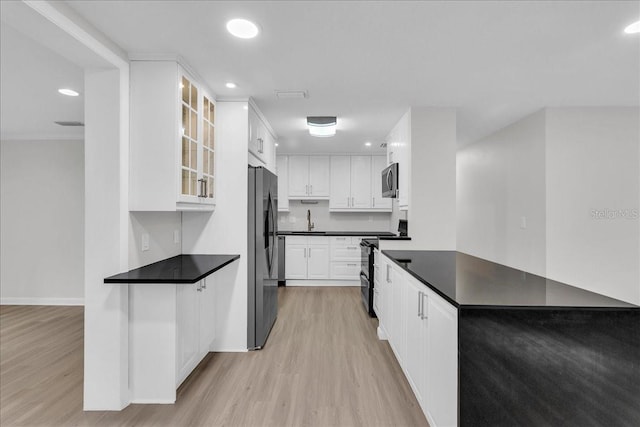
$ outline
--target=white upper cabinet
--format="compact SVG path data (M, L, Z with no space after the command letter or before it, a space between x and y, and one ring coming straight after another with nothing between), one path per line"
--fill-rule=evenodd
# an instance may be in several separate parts
M373 171L386 162L384 156L331 156L331 192L329 208L333 211L355 212L372 211L391 212L391 203L383 201L381 194L381 183L380 172L384 166L377 173Z
M329 156L307 156L293 155L289 157L289 175L288 179L289 195L289 199L328 199L330 187L329 177L330 173Z
M351 199L350 178L351 174L350 169L350 156L331 156L330 162L331 166L330 193L329 208L333 210L341 209L348 210L351 206Z
M185 71L176 61L132 61L130 67L130 211L214 210L215 200L215 150L215 108L216 102L203 85Z
M288 156L277 156L276 165L276 172L278 179L278 212L289 212L288 185Z
M390 132L387 138L387 158L388 164L395 163L399 163L399 181L398 202L400 210L408 210L409 203L410 181L411 172L410 168L411 138L411 131L410 114L408 111L400 120Z
M387 165L385 156L372 156L371 161L372 165L371 170L372 194L372 208L376 210L388 211L390 212L392 208L392 199L388 198L382 197L382 179L381 175L382 171Z
M256 166L263 166L273 172L276 172L276 151L275 144L276 140L263 116L255 104L251 100L248 103L248 136L249 164Z

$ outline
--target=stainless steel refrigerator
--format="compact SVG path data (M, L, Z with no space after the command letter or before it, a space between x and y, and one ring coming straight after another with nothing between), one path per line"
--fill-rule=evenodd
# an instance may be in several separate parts
M278 309L278 274L277 201L277 176L265 168L249 166L248 218L248 349L259 349L264 346L276 318Z

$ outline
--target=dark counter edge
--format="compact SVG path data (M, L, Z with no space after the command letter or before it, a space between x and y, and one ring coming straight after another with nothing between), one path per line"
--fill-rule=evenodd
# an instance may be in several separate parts
M150 279L139 279L117 278L139 269L166 262L169 260L186 255L184 254L168 258L145 266L112 276L103 279L105 284L192 284L197 282L226 266L232 262L239 259L241 255L216 254L212 256L229 256L230 258L221 263L216 265L211 269L192 280L162 279L158 279L154 280ZM195 255L204 255L202 254L192 254Z
M316 232L285 231L278 231L278 236L317 236L321 237L326 236L344 236L367 237L388 237L392 238L396 235L393 233L389 232L353 231L338 231Z
M502 309L535 310L589 310L593 311L602 310L612 311L617 310L640 310L640 306L631 305L627 307L588 306L547 306L515 305L493 305L461 304L452 299L426 280L413 272L406 269L401 265L402 260L398 260L389 254L384 250L380 252L394 262L399 267L423 284L427 286L448 302L457 308L466 310L481 309L493 309L498 310ZM574 286L562 283L567 286Z

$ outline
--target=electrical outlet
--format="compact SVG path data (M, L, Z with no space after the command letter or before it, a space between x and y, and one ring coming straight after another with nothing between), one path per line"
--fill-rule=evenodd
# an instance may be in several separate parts
M144 233L141 237L141 250L144 251L148 251L150 247L150 238L148 233Z
M173 238L174 244L179 244L180 242L180 231L178 230L174 230L173 234Z
M527 220L526 216L521 216L520 221L520 228L522 229L526 229L527 227Z

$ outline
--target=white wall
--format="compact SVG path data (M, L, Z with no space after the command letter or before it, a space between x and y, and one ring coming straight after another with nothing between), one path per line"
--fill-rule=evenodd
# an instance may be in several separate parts
M456 110L451 108L412 107L410 111L410 167L409 206L407 215L410 241L406 242L406 248L430 250L455 250L456 244Z
M182 228L180 212L130 212L129 217L129 268L133 269L181 254L181 230ZM143 252L141 244L143 234L149 234L149 250ZM174 243L174 231L178 230L179 241Z
M457 250L466 253L543 276L546 272L545 244L546 213L545 190L545 112L539 111L457 152ZM526 229L521 228L521 217L526 217Z
M195 254L240 254L240 259L216 273L216 316L217 334L212 351L247 351L247 273L248 167L247 159L248 141L247 111L243 108L247 102L217 102L217 130L216 163L216 207L214 213L183 212L182 217L183 221L183 252Z
M0 221L1 246L0 251L0 303L5 304L47 304L82 305L84 300L84 145L82 141L0 141L1 176Z
M640 207L640 110L636 108L550 108L527 117L463 149L458 152L458 250L632 303L640 304L640 229L638 216ZM526 216L526 229L520 228L521 216Z
M316 224L314 230L319 231L389 231L390 227L391 213L372 212L370 213L347 213L329 212L329 201L325 200L318 201L318 204L304 204L297 200L290 200L289 205L289 212L279 212L278 215L279 220L278 225L278 230L298 231L307 230L307 210L311 210L312 222ZM397 220L395 227L397 231Z
M640 305L639 190L640 108L551 108L547 111L546 178L547 210L546 248L547 277Z

